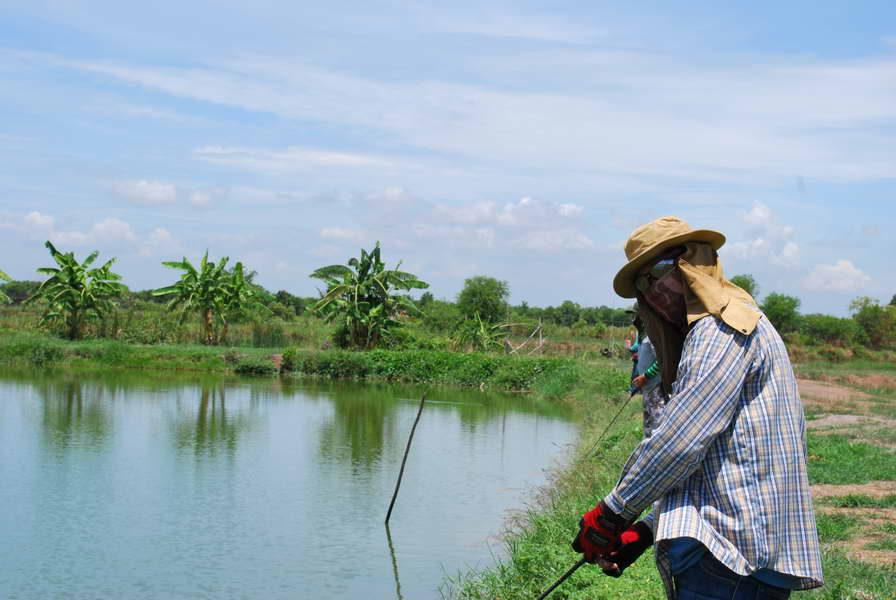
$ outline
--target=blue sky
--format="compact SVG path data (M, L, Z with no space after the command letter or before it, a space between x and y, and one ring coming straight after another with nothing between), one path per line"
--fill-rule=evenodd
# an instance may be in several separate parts
M799 296L803 311L847 315L850 299L867 295L887 303L895 292L893 220L896 191L896 7L892 2L686 3L527 2L447 3L222 1L130 3L55 1L0 7L0 246L4 269L15 278L37 278L34 269L47 263L46 238L82 256L95 249L120 259L118 270L133 289L162 286L176 276L159 262L209 252L244 261L266 287L314 295L313 268L346 260L381 239L386 257L430 282L437 297L453 298L469 276L488 275L509 281L513 302L623 305L612 293L611 279L624 260L622 244L633 228L658 216L678 215L696 227L718 229L729 238L720 255L727 274L752 273L762 289Z

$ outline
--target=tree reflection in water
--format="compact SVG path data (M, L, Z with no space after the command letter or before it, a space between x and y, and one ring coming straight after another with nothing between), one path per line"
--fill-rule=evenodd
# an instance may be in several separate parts
M355 472L369 472L374 470L381 457L385 443L394 438L396 431L396 391L394 386L380 386L373 383L364 387L363 392L353 386L342 388L334 387L333 392L329 397L332 403L333 419L322 426L320 433L320 454L327 459L350 463Z
M109 439L112 428L112 418L107 403L108 399L115 396L116 387L108 388L100 384L87 384L71 379L43 378L34 382L34 386L41 398L41 422L44 439L56 452L63 452L73 447L99 448Z
M252 416L244 410L228 411L226 399L226 386L220 383L203 381L198 388L199 396L195 412L195 418L191 416L191 409L179 410L173 426L175 446L180 450L192 450L197 458L205 456L211 457L223 452L232 458L236 453L238 441L252 426ZM255 403L249 405L250 412Z

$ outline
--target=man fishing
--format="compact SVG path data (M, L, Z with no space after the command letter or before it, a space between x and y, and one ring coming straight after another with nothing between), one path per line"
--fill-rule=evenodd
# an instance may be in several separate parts
M670 599L684 600L787 599L791 591L820 587L823 581L818 540L807 474L804 416L791 364L780 336L747 293L724 278L716 253L726 240L720 232L694 229L679 218L664 216L635 230L624 245L628 261L614 278L614 289L623 298L635 298L658 356L662 383L670 398L651 436L642 441L631 455L615 488L582 518L573 546L590 563L600 563L606 573L617 577L656 541L656 562ZM635 519L653 504L653 511L640 521Z

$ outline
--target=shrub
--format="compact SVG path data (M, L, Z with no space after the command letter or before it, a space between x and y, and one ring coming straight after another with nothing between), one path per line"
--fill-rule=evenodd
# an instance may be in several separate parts
M121 342L107 342L102 344L96 357L109 364L115 365L119 365L127 363L129 358L133 355L134 351L133 347Z
M287 348L282 352L281 372L291 372L296 370L298 359L298 350L295 348Z
M856 311L853 318L867 335L868 342L873 348L878 349L889 347L896 343L896 307L879 305L876 300L865 297L855 299L850 305L850 309Z
M447 350L450 343L447 339L431 335L427 335L406 327L392 327L387 333L384 339L383 348L391 350Z
M64 358L64 352L62 348L54 344L42 341L36 341L28 346L27 350L24 354L29 362L35 365L42 366L56 363Z
M852 357L852 353L848 350L844 348L833 346L823 346L817 353L825 360L835 363L839 363L848 361Z
M235 373L244 374L269 375L277 372L276 366L269 358L263 357L250 357L239 360L234 369Z
M863 333L861 328L855 320L847 318L840 318L833 316L821 314L809 314L802 317L800 325L800 331L807 336L806 342L812 344L826 343L841 346L849 346L860 340Z

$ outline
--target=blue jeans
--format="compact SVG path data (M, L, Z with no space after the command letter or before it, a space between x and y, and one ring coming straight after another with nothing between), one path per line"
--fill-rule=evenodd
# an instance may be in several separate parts
M700 561L674 576L677 593L677 600L787 600L790 595L790 590L767 585L752 577L739 575L729 569L716 559L707 551Z

